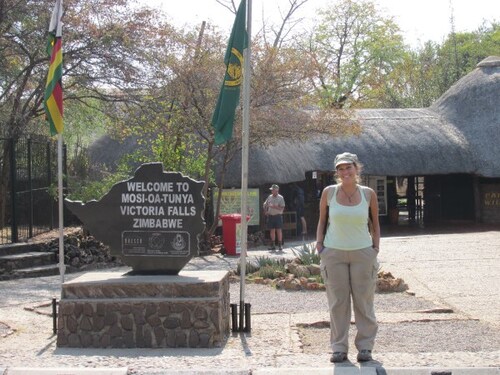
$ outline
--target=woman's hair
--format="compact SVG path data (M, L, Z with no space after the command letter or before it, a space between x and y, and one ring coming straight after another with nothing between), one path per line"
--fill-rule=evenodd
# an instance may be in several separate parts
M363 167L362 163L358 162L354 162L352 163L356 169L356 182L359 184L361 181L361 174ZM337 168L335 168L335 172L334 177L337 183L340 183L341 181L341 180L337 173Z

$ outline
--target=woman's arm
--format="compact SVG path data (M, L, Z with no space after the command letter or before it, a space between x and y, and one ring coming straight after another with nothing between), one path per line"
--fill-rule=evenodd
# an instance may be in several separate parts
M317 227L316 240L316 249L319 253L323 249L324 245L323 246L325 228L328 212L328 201L327 203L328 190L333 187L329 186L324 188L321 195L319 209L319 218Z
M380 231L379 214L378 201L376 193L370 188L371 192L370 207L372 223L373 227L372 239L373 243L372 244L375 250L379 251L380 237Z

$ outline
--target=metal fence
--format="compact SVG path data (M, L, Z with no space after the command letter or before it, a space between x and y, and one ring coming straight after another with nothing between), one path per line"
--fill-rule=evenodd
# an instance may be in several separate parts
M57 203L56 199L57 177L57 143L43 139L34 139L30 138L22 139L0 138L1 153L0 158L0 245L24 241L37 235L57 227Z

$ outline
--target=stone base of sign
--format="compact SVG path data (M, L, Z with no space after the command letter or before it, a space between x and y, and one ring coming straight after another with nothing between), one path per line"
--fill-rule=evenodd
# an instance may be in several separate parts
M57 347L97 348L171 348L176 347L205 348L220 347L230 333L229 320L229 275L227 271L181 271L179 275L171 276L164 275L160 276L129 275L117 272L90 272L69 282L63 284L58 316Z

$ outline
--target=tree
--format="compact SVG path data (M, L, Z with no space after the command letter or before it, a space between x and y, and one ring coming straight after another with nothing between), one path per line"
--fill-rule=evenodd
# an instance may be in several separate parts
M310 56L311 62L309 67L314 73L311 83L315 99L325 108L344 108L364 106L370 104L378 87L385 77L401 59L404 48L399 28L392 19L381 16L371 1L359 0L343 0L336 4L319 12L319 24L315 29L311 37L303 43L303 50Z
M460 33L451 33L441 45L428 41L422 47L415 50L405 52L403 59L393 69L382 82L375 107L406 108L410 107L421 108L428 107L461 78L471 72L481 60L489 56L497 54L500 49L500 26L495 24L488 26L484 24L474 32Z
M497 55L500 50L500 24L496 23L489 25L485 23L479 27L476 31L472 32L453 33L449 35L438 50L438 57L437 66L439 81L439 90L442 94L459 79L467 74L474 69L478 63L488 56Z
M129 7L127 0L67 0L65 4L63 39L63 82L65 103L72 101L91 107L96 101L119 102L127 106L137 105L142 94L142 87L148 82L154 81L156 70L154 65L147 65L148 60L142 60L140 56L153 56L157 47L165 46L170 27L159 22L154 11L141 9L135 10ZM43 121L42 103L48 66L46 48L49 19L54 2L50 0L3 0L0 9L0 108L1 136L16 138L24 135L37 133L48 134L48 126L40 126ZM0 172L0 213L4 208L5 191L9 178L8 174L9 166L8 160L4 158ZM3 149L1 155L6 155L7 150Z
M427 42L419 51L406 51L400 62L395 65L393 69L380 84L376 98L375 107L390 108L422 108L430 106L435 99L439 97L441 93L438 88L437 64L438 62L438 46L431 42Z

